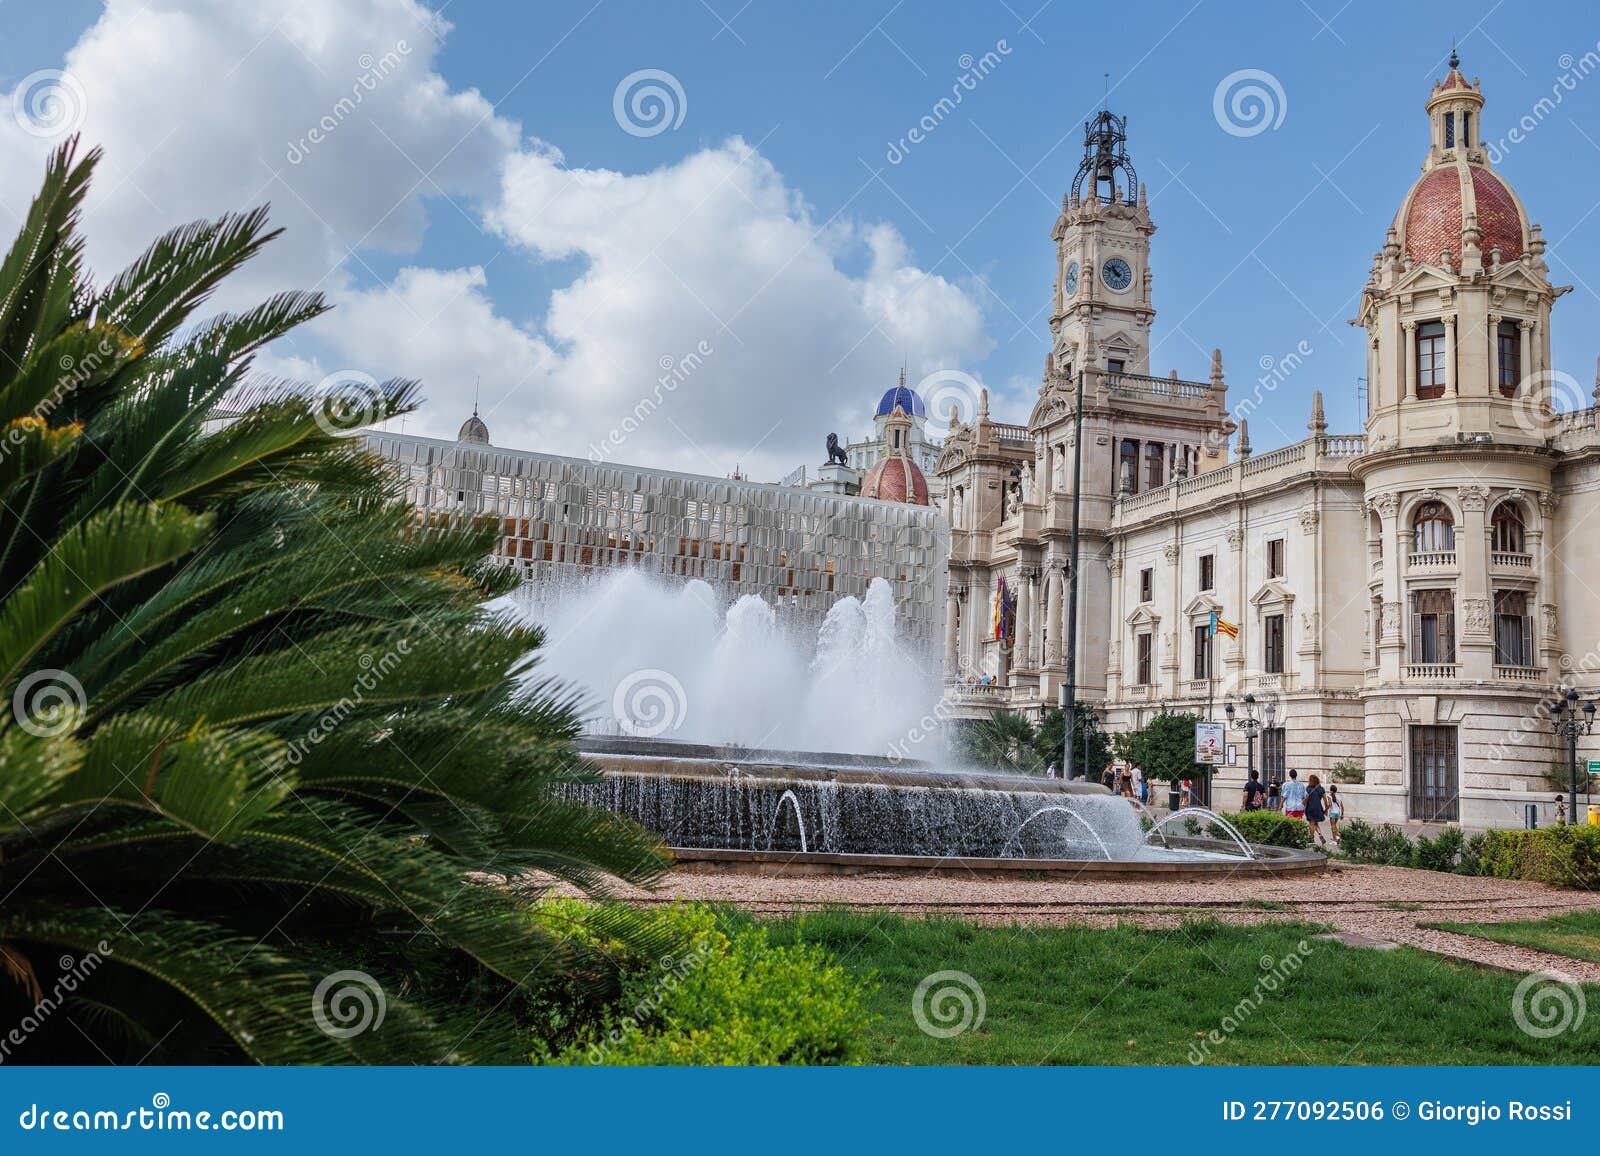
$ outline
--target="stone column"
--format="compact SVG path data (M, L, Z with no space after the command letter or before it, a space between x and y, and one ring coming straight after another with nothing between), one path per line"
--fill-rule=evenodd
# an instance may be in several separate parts
M1120 695L1121 677L1121 642L1124 636L1124 590L1122 582L1123 562L1114 552L1107 565L1109 574L1111 614L1108 632L1107 696L1114 700ZM1114 551L1120 548L1114 543L1112 547Z
M1485 513L1489 491L1479 484L1459 487L1458 496L1462 510L1462 524L1456 536L1457 557L1460 575L1458 587L1460 629L1457 642L1458 648L1459 676L1466 679L1489 680L1493 674L1492 610L1488 586L1488 544Z
M1450 314L1442 318L1445 329L1446 395L1453 397L1458 395L1458 387L1456 357L1457 352L1456 331L1456 315Z
M1391 683L1400 681L1404 659L1405 637L1404 633L1401 577L1406 561L1403 538L1398 523L1399 498L1395 493L1380 493L1369 500L1369 507L1379 515L1383 545L1382 594L1378 635L1373 642L1377 649L1380 682Z
M1415 336L1416 322L1408 320L1402 323L1403 330L1402 351L1401 349L1404 377L1404 398L1408 402L1417 400L1416 341Z
M1533 327L1531 321L1523 320L1519 322L1519 383L1526 383L1532 374L1532 331Z
M1032 627L1031 587L1034 579L1033 567L1019 567L1016 603L1016 620L1014 650L1014 669L1027 670L1033 668L1031 639Z
M1548 672L1547 676L1553 680L1558 678L1562 669L1563 648L1558 628L1557 608L1554 601L1557 591L1555 583L1555 552L1559 540L1556 536L1554 523L1560 497L1553 491L1539 494L1538 502L1540 513L1540 540L1535 550L1539 567L1538 618L1536 625L1542 657Z
M1049 564L1047 581L1044 662L1044 666L1057 667L1063 663L1062 617L1063 587L1063 577L1058 566Z
M945 632L945 675L948 680L960 677L959 628L961 601L964 591L961 586L952 585L948 588L947 597Z
M1498 326L1502 318L1502 314L1490 312L1487 316L1487 325L1489 340L1489 393L1491 397L1499 396L1501 371L1500 348Z

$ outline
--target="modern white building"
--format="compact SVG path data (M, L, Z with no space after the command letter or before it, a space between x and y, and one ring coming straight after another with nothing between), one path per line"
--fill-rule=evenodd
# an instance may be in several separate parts
M950 707L971 718L997 706L1033 711L1054 702L1065 675L1065 568L1069 556L1075 384L1083 376L1079 697L1103 706L1111 729L1137 728L1159 711L1205 712L1252 694L1258 718L1275 708L1253 749L1258 768L1323 775L1348 758L1366 770L1348 809L1370 819L1497 825L1520 823L1525 802L1552 803L1551 765L1567 759L1541 706L1567 684L1592 694L1600 676L1600 439L1596 407L1558 413L1551 397L1573 394L1572 379L1550 363L1551 306L1571 287L1552 284L1543 235L1480 143L1484 95L1452 62L1426 101L1422 165L1368 269L1354 320L1367 336L1368 413L1364 430L1332 434L1295 354L1281 360L1274 389L1304 397L1308 437L1265 453L1251 452L1246 419L1256 399L1230 402L1220 351L1202 380L1155 376L1148 361L1154 307L1150 213L1127 152L1124 122L1107 111L1085 127L1085 157L1053 231L1057 260L1051 351L1036 406L1026 425L996 424L983 413L947 436L937 467L952 524L946 643ZM1231 802L1249 759L1245 733L1230 732L1238 762L1220 776L1218 798ZM1238 627L1237 638L1210 636L1212 614ZM1010 611L994 629L1002 585ZM970 685L977 672L996 675L996 686Z

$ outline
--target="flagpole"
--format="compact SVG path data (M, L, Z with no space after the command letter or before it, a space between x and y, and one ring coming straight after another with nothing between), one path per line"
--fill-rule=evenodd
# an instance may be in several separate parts
M1214 687L1215 679L1214 659L1216 624L1216 612L1213 610L1208 633L1208 655L1207 659L1208 687L1207 722L1213 722Z

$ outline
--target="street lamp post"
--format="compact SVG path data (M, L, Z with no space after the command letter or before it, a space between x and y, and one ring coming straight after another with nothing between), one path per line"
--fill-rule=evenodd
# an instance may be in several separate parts
M1577 793L1577 737L1592 733L1595 724L1596 704L1594 700L1587 700L1579 707L1579 692L1573 688L1568 688L1564 695L1553 700L1547 707L1556 734L1566 738L1568 746L1569 782L1567 821L1569 825L1576 823ZM1579 718L1580 708L1583 717Z
M1258 719L1255 715L1255 698L1253 694L1246 694L1243 699L1244 709L1243 717L1237 717L1237 711L1231 696L1226 699L1224 711L1228 725L1235 727L1246 735L1247 743L1247 782L1254 777L1254 758L1253 754L1255 737L1264 726L1271 727L1275 714L1275 705L1269 702L1264 705L1263 710L1264 719Z
M1104 721L1104 717L1098 708L1091 708L1086 719L1083 729L1082 764L1083 776L1087 781L1090 764L1089 757L1090 738L1093 731L1100 728Z

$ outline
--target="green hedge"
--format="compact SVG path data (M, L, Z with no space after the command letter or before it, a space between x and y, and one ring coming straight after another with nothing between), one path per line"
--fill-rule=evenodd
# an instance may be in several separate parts
M1482 873L1496 877L1537 881L1562 887L1589 890L1600 889L1600 827L1580 826L1559 826L1532 830L1494 830L1486 833L1481 858Z
M575 1026L571 1005L552 1009L550 1029L533 1049L536 1064L683 1065L845 1064L859 1061L871 1017L865 1007L871 989L834 963L825 950L814 945L774 946L765 931L744 915L684 904L659 913L679 943L670 954L654 959L624 959L621 994L597 1009L583 1009ZM545 900L535 906L535 917L582 925L598 909L573 900Z
M1244 812L1222 814L1249 843L1298 849L1309 849L1312 839L1310 827L1304 820L1268 810L1256 810ZM1213 827L1208 833L1214 837L1223 837L1222 829Z

